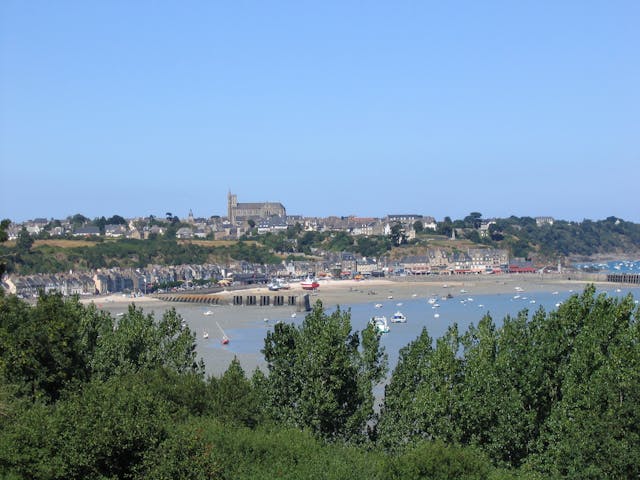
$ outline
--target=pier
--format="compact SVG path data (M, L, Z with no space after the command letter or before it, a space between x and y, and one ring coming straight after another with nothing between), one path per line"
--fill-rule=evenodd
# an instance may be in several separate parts
M618 274L607 274L607 282L618 283L631 284L640 285L640 274L631 274L622 273Z
M201 294L179 293L172 293L156 294L154 298L167 302L191 303L195 304L212 305L256 306L262 307L269 306L289 306L294 307L299 311L306 310L310 310L309 294L301 295L263 294L242 294L237 292L232 295Z

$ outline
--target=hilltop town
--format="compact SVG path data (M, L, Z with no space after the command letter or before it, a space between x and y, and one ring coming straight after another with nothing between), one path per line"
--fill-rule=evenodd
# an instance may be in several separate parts
M187 258L147 254L147 263L131 244L125 259L118 262L118 253L99 253L96 260L68 259L65 268L52 266L31 266L32 271L20 271L21 263L15 260L1 280L5 290L25 298L33 298L40 292L60 292L65 295L98 295L121 292L141 295L164 290L215 288L221 280L244 284L266 283L273 278L297 279L312 276L336 278L354 278L406 276L555 272L568 267L565 255L531 256L532 246L519 239L505 238L509 229L521 231L522 225L513 226L501 219L485 219L475 211L463 220L437 222L434 217L417 214L389 214L381 218L335 217L321 218L287 214L285 206L278 202L239 203L236 194L229 193L227 199L227 216L195 217L191 211L182 220L168 211L163 219L152 216L126 219L117 215L91 220L79 214L60 220L42 218L6 226L5 258L18 258L39 247L91 245L94 250L121 240L146 240L150 243L167 237L202 254ZM522 220L529 230L550 231L556 222L551 216ZM220 252L221 245L241 242L251 242L253 251ZM617 228L635 226L617 219L606 219ZM63 250L42 255L64 257ZM558 221L557 232L567 226ZM13 243L16 254L7 248ZM544 252L544 245L533 253Z

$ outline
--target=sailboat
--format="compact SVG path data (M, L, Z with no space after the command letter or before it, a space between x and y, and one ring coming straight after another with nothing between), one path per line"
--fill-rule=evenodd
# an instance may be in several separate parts
M225 345L229 344L230 340L228 336L227 336L222 328L217 321L216 323L222 334L221 340L221 344Z
M205 330L203 330L203 339L208 339L209 337L209 333Z

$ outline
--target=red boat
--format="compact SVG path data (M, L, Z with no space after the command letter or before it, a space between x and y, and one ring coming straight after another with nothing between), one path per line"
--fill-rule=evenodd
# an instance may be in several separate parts
M300 283L303 290L315 290L321 285L315 280L313 280L309 278L308 278Z
M221 340L220 340L222 345L226 345L229 344L230 340L229 338L221 327L217 321L216 323L222 334Z

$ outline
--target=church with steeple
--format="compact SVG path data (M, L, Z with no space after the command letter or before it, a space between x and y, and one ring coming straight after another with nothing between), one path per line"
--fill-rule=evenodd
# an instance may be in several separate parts
M238 203L237 199L237 195L233 194L229 191L228 196L228 218L230 223L243 222L250 219L255 220L270 218L275 216L285 218L286 216L286 209L281 203L277 202Z

